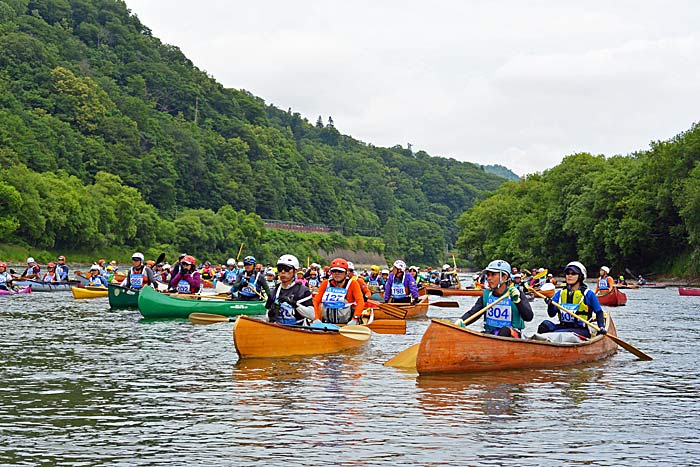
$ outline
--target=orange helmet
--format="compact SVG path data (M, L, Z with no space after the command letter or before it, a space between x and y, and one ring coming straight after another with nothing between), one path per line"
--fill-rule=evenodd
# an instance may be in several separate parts
M180 261L183 263L188 263L194 266L195 264L196 266L196 260L193 256L187 255Z
M347 271L349 267L348 263L345 259L341 258L335 258L330 264L330 268L331 270L336 269L340 269L344 271Z
M54 267L55 269L56 265L56 264L52 262L51 262L49 263L48 263L47 267L50 268Z

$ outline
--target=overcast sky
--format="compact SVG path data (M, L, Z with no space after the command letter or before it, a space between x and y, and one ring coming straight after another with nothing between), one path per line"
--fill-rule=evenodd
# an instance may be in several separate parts
M164 42L177 46L198 66L225 86L245 89L284 110L290 107L314 123L319 115L332 116L339 131L378 146L412 143L414 150L484 164L501 163L521 175L555 166L567 154L584 151L604 155L625 154L648 147L650 141L668 139L685 130L700 118L700 1L385 1L326 1L126 0L129 9Z

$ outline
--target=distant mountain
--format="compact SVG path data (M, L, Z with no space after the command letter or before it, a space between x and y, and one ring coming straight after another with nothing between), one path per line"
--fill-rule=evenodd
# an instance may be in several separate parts
M486 172L502 177L506 179L515 181L520 180L519 176L506 167L501 165L480 165Z

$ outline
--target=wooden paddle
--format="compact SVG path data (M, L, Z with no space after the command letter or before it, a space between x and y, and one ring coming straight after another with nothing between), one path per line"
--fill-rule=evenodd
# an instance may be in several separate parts
M458 273L457 268L455 256L453 253L452 258L453 256L454 272L455 276L457 280L457 288L460 289L461 289L461 284Z
M384 363L384 366L388 366L405 369L415 369L416 365L417 355L420 346L420 342L409 347ZM469 317L466 321L461 320L464 326L472 324L487 311L501 301L510 296L509 294L505 293L495 301Z
M653 360L652 357L616 336L608 334L604 334L621 347L638 357L641 360ZM583 322L590 327L599 332L600 328L594 324L586 320L571 312L556 302L550 301L553 304L560 310ZM527 288L541 298L547 298L535 290L528 287Z
M379 303L378 305L379 309L383 311L387 315L393 318L398 319L405 319L407 315L408 311L407 309L402 309L394 305L386 303Z
M427 288L426 290L426 294L429 295L443 296L443 292L442 289L436 288Z
M194 324L200 324L204 325L213 324L221 322L235 322L238 317L229 317L221 315L204 313L191 313L189 316L189 320Z
M439 301L431 303L430 302L430 306L433 306L447 308L459 308L459 303L455 301Z

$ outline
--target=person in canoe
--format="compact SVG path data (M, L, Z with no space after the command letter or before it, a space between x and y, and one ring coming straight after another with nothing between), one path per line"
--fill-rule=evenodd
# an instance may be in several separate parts
M348 261L348 277L353 281L357 281L359 285L364 298L365 302L371 298L372 293L364 279L356 274L355 266L353 262Z
M66 259L65 256L58 256L57 260L57 264L56 271L59 277L59 281L64 282L68 281L69 267L65 263Z
M276 279L276 275L274 271L270 269L265 274L266 280L268 284L269 289L272 290L278 285L278 281Z
M440 288L453 288L457 284L456 277L456 272L454 272L449 264L444 264L442 268L442 272L440 275Z
M238 273L236 266L236 260L233 258L229 258L226 263L226 269L222 271L221 275L219 279L222 282L227 285L233 286L237 279Z
M20 277L23 279L34 279L39 280L40 276L40 267L35 261L33 257L29 257L27 260L27 266L23 272Z
M155 287L156 279L154 273L144 262L144 254L137 252L133 254L131 259L132 265L127 272L127 275L121 284L121 286L134 289L140 289L147 285L153 284ZM100 266L100 275L104 275L101 268Z
M204 265L200 271L200 277L204 280L208 280L210 281L214 279L215 275L215 271L213 267L212 266L210 261L205 261Z
M367 277L366 282L371 293L371 298L375 300L382 300L383 293L384 289L384 285L386 281L380 273L380 269L378 265L372 265L369 273Z
M173 277L179 272L180 268L180 264L183 258L188 255L185 253L181 253L183 254L180 254L177 261L172 265L171 274L171 278ZM175 289L175 285L171 283L169 283L169 288L173 290Z
M550 332L574 332L587 338L591 337L590 331L585 323L572 317L571 315L561 312L552 302L558 303L566 309L583 318L590 321L595 312L600 334L606 334L604 313L594 292L586 286L585 282L587 271L583 264L577 261L572 261L566 265L564 272L566 287L557 291L551 299L544 299L548 305L547 312L550 318L559 315L559 324L545 319L538 327L538 333L542 334Z
M41 279L41 282L48 283L55 283L60 282L58 273L56 271L56 263L50 262L47 266L48 271L45 273Z
M392 272L389 276L385 287L384 298L384 302L405 303L417 303L419 299L419 294L417 285L413 276L405 271L407 267L405 262L401 260L396 260L392 267Z
M319 276L318 269L311 269L309 272L309 276L307 280L307 286L313 293L319 289L321 282L321 280ZM274 277L274 272L273 275Z
M609 276L610 270L608 266L602 266L599 271L599 278L596 285L595 292L596 296L602 296L607 295L613 292L615 287L614 281L610 275Z
M465 320L504 295L509 295L499 303L488 310L484 317L484 332L503 337L521 338L525 323L533 320L533 312L528 300L522 299L520 289L511 283L511 269L510 264L502 260L493 260L486 268L486 277L489 288L483 291L483 295L478 298L474 306L462 316L458 324L463 326Z
M330 264L330 277L322 282L316 295L313 300L316 319L335 324L356 323L365 307L365 301L359 283L348 276L348 262L342 258L336 258Z
M4 262L0 262L0 289L11 291L13 291L12 283L13 279L11 275L7 271L7 264Z
M617 283L619 284L617 285L627 285L627 282L624 276L625 275L620 275Z
M420 268L416 266L410 266L409 269L409 273L413 276L418 288L424 286L424 279L420 274Z
M261 289L268 298L271 292L262 272L255 270L256 260L253 256L246 256L243 261L244 267L243 273L239 274L236 281L233 285L232 292L238 292L238 299L244 301L252 301L263 300Z
M91 273L87 284L88 286L97 287L108 287L108 282L106 276L100 274L100 268L97 264L93 264L90 269Z
M199 292L202 287L202 280L199 272L196 268L196 259L190 255L186 255L180 262L180 270L172 278L170 284L175 286L175 290L180 294L193 294Z
M266 304L268 320L273 323L278 323L288 325L294 325L302 323L306 320L311 321L315 320L315 313L311 291L303 285L295 282L296 271L300 269L298 260L294 255L286 254L280 257L276 265L279 277L279 284L268 296Z

